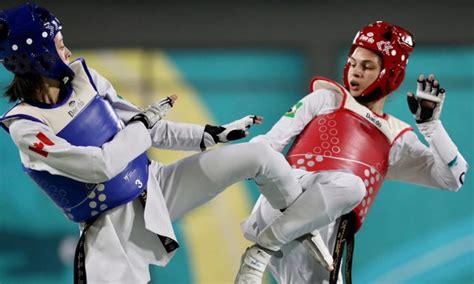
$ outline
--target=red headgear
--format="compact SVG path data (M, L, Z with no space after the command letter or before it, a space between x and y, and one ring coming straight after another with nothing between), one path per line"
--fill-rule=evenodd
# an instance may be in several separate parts
M385 96L394 91L400 86L405 76L405 70L408 60L409 55L413 50L415 43L414 39L410 32L398 26L382 21L378 21L365 27L360 31L356 35L349 53L349 58L357 47L362 47L372 51L381 57L382 61L382 69L377 79L363 91L361 95L355 98L360 102L367 102L374 101ZM348 73L350 65L349 60L344 67L344 85L348 90L350 86L348 80Z

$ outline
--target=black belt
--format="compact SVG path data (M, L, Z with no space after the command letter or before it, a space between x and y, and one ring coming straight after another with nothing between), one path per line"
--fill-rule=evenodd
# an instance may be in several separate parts
M85 225L78 242L76 248L74 260L74 284L86 284L87 282L85 262L85 252L84 247L86 234L88 230L92 225L96 219L85 223ZM168 237L157 234L167 253L169 253L177 249L179 245L176 241ZM141 193L139 197L140 201L144 208L146 203L147 197L147 192L146 190Z
M85 263L85 250L84 252L85 236L86 234L88 229L89 229L96 219L95 220L88 222L86 222L81 234L81 235L76 247L74 261L74 284L85 284L87 283Z
M335 269L331 272L330 277L330 284L336 284L338 279L339 271L341 264L344 250L346 243L347 245L345 261L345 271L344 275L345 279L345 284L352 284L352 263L355 241L354 237L355 233L356 215L352 212L345 215L341 216L336 239L333 256L334 261L335 265Z

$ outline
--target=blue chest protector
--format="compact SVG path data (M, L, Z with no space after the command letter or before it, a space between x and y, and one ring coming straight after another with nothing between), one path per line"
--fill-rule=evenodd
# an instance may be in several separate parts
M110 180L99 184L85 183L66 177L52 174L46 171L35 170L24 167L25 171L40 187L63 211L70 220L77 222L82 222L94 219L103 212L121 205L135 199L144 191L147 183L149 161L145 153L142 154L130 162L123 171ZM89 98L87 103L77 115L59 131L56 135L66 140L71 144L77 146L89 146L100 147L105 143L111 140L121 129L121 121L108 101L98 95L94 95ZM34 119L30 114L25 115L14 115L19 117ZM84 70L89 76L85 63L81 62ZM0 121L8 119L7 113ZM91 86L94 86L92 81L88 75ZM86 165L92 167L95 165Z

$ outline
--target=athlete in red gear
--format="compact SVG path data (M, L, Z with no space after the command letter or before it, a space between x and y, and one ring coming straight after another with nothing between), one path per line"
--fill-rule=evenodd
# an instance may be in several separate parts
M415 117L418 128L428 142L428 147L420 141L409 125L384 112L384 104L388 95L397 89L404 79L408 58L414 47L414 39L407 30L389 23L379 21L363 28L354 39L344 71L344 86L325 78L317 77L311 83L312 92L301 100L275 124L267 134L255 137L251 142L267 144L280 152L296 137L286 157L295 170L305 191L296 201L300 210L288 210L283 213L271 208L263 196L255 206L252 214L242 225L246 237L257 243L246 251L242 259L242 264L235 283L260 283L263 272L268 264L273 275L279 283L331 283L342 282L339 266L343 245L342 239L334 246L339 231L349 244L355 233L362 225L384 179L394 179L457 192L461 188L467 167L466 162L446 132L439 120L445 93L433 75L426 78L421 74L418 80L416 93L407 93L408 107ZM280 247L282 254L267 250L269 235L286 244ZM322 243L322 267L314 257L314 244L321 245ZM335 246L334 263L328 251L324 252L324 244L332 250ZM308 234L314 229L315 238ZM306 214L301 214L303 206Z

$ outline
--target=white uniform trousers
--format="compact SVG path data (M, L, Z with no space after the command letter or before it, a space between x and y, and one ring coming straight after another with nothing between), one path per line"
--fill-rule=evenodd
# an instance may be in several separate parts
M86 262L87 278L89 283L147 283L150 279L148 268L149 264L165 266L174 253L167 254L156 234L160 234L176 239L172 230L171 222L178 219L191 210L207 202L233 183L243 180L253 178L264 195L278 208L285 208L294 201L301 192L301 187L291 172L291 168L282 155L264 144L256 143L244 143L225 146L191 156L169 165L163 165L153 161L149 168L149 179L147 184L148 198L145 211L138 200L131 202L107 212L97 220L87 233L86 242Z

